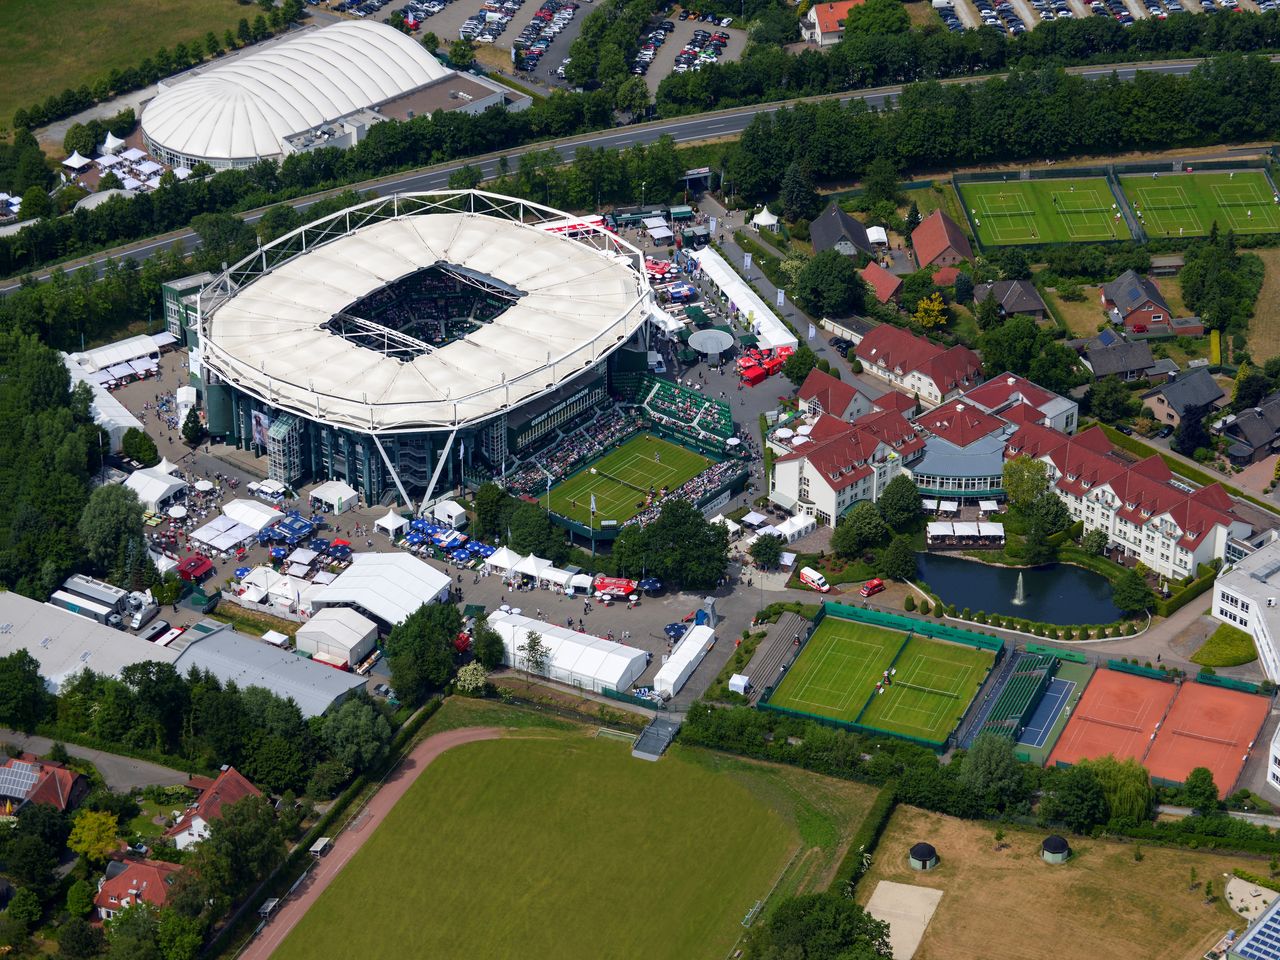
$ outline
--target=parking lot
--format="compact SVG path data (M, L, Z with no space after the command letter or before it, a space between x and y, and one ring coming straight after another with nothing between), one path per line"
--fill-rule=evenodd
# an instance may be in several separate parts
M673 27L667 33L665 41L656 51L645 78L651 95L655 93L661 81L675 69L677 56L693 40L695 31L701 30L711 33L728 34L718 58L719 62L737 61L742 57L745 47L745 32L731 26L727 28L690 18L682 21L678 18L680 11L678 7L665 18Z

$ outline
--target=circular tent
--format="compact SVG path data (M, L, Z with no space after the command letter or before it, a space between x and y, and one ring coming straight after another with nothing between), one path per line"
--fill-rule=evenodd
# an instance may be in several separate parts
M926 842L919 842L912 846L909 852L909 864L912 869L924 871L931 869L938 864L938 856L936 850L932 845Z
M751 221L752 225L758 229L762 228L774 231L778 230L779 218L771 212L767 206L763 206L761 210L754 215Z
M733 336L724 330L712 329L706 329L694 332L690 335L688 343L691 348L706 357L710 363L718 363L723 354L730 350L734 344Z
M193 166L202 160L217 169L248 166L260 159L283 156L287 138L396 98L450 74L420 43L386 24L367 22L343 22L305 32L211 67L163 89L145 108L141 121L143 136L152 155L171 165Z
M1042 841L1042 857L1046 862L1056 864L1065 862L1071 855L1070 847L1066 839L1058 835L1050 835Z

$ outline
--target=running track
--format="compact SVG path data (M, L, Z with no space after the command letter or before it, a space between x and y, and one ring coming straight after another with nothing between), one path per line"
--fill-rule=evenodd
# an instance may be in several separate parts
M240 960L267 960L302 918L306 912L431 762L448 749L462 744L497 738L502 733L498 728L481 727L452 730L428 737L397 767L352 823L335 840L331 849L312 869L303 883L281 906L266 928L239 955Z

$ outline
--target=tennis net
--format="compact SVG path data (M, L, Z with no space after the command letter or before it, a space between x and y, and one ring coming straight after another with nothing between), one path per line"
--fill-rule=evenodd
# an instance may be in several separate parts
M894 681L892 685L947 697L954 699L958 699L958 694L954 692L933 688L927 686L904 681Z
M1015 217L1028 218L1034 215L1032 210L1026 208L1014 210L985 210L980 213L980 217L1005 217L1010 218Z
M1114 212L1111 208L1102 206L1080 207L1071 207L1060 205L1056 207L1058 213L1065 215L1072 214L1110 214Z
M1078 713L1076 716L1081 719L1095 723L1136 732L1141 730L1140 726L1122 723L1118 721L1109 720L1102 718Z
M1174 735L1229 746L1237 746L1239 742L1233 738L1226 738L1214 737L1209 735L1186 730L1179 729L1170 731Z

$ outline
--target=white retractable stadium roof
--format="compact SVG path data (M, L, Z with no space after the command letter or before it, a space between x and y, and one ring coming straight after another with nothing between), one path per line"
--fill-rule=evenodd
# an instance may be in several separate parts
M297 35L233 58L162 90L144 109L141 122L144 134L154 150L161 148L177 155L223 163L281 156L285 139L352 113L393 99L450 74L420 43L388 25L371 22L343 22Z
M369 432L402 432L449 428L482 420L555 389L617 348L645 321L652 301L638 250L602 231L587 242L543 231L536 223L564 218L563 212L475 190L393 196L368 202L290 233L233 267L201 295L204 362L225 379L271 404L314 420ZM420 270L437 265L486 278L519 292L506 310L465 337L407 359L350 341L322 326L362 298Z

